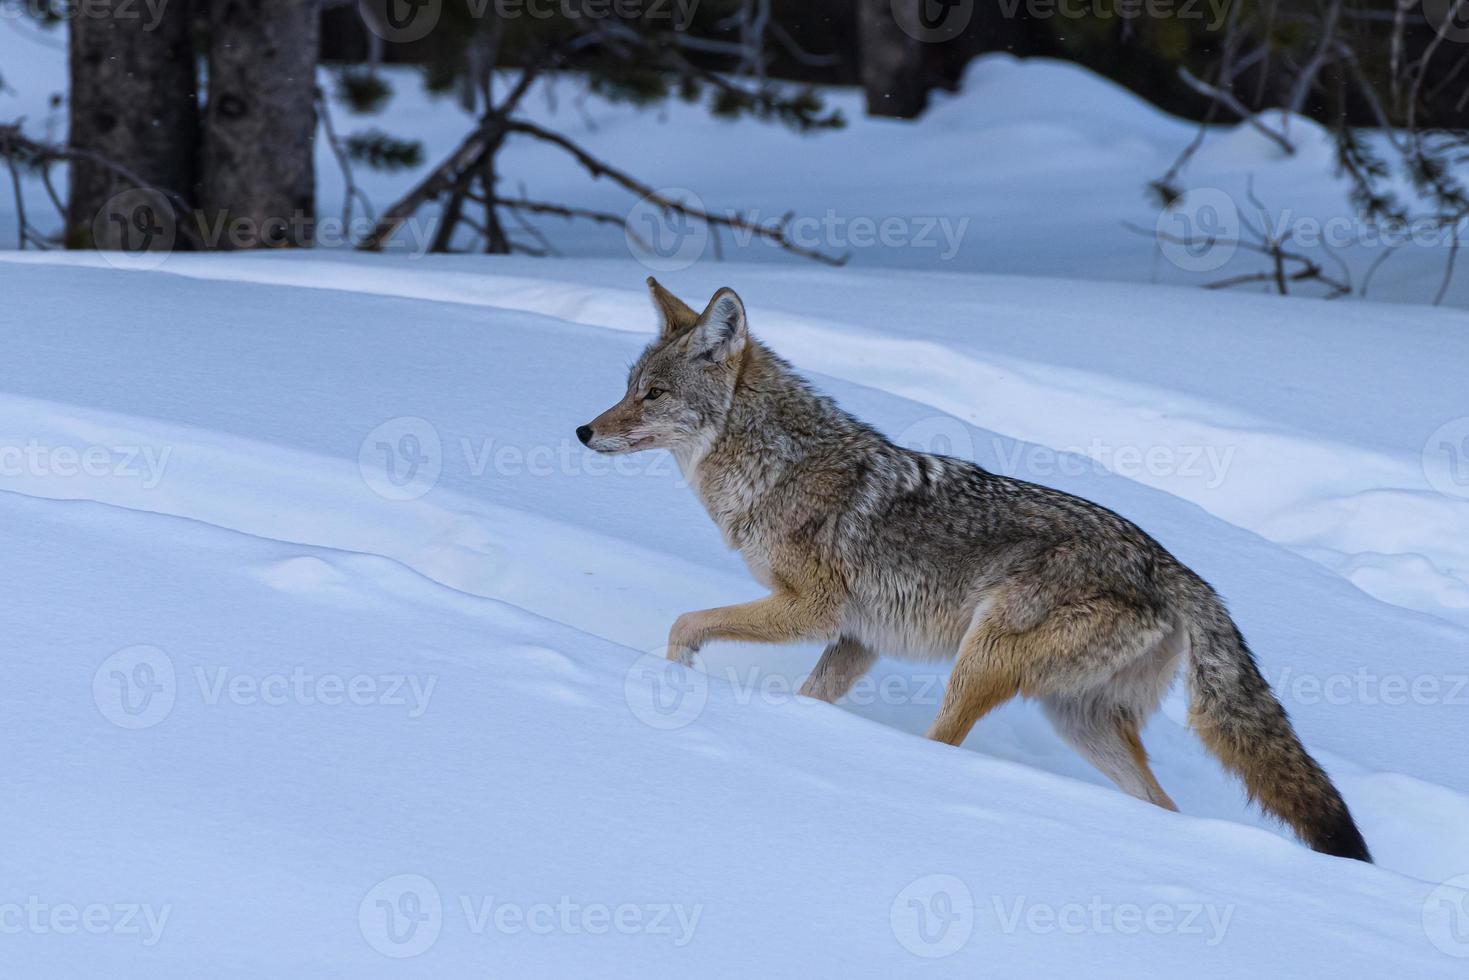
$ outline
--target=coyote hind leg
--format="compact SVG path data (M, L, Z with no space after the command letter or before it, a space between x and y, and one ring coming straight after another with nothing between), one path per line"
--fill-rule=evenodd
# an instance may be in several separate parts
M943 699L938 715L928 733L928 738L957 746L962 743L981 716L1020 693L1019 679L1011 664L1006 662L1004 644L994 628L985 620L970 628L962 642Z
M1146 753L1140 738L1139 724L1132 711L1125 707L1089 697L1052 696L1042 699L1045 713L1064 740L1126 793L1166 809L1177 811L1178 807L1163 789L1150 769Z
M1020 693L1028 697L1077 696L1147 654L1169 632L1170 626L1154 614L1120 601L1094 598L1087 603L1055 607L1038 617L1032 611L998 602L964 635L938 717L928 737L958 746L982 715ZM1023 615L1024 627L1014 625Z
M856 681L868 671L877 658L877 653L851 637L840 637L825 649L815 668L802 686L799 694L832 703L836 702L848 692Z

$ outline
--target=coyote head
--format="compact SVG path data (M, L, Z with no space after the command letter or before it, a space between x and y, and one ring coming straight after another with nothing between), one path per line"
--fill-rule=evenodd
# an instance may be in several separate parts
M656 448L682 451L708 443L722 428L733 397L738 368L748 340L745 312L741 299L728 287L717 290L702 314L698 314L650 277L647 282L662 323L659 336L648 346L630 370L627 391L621 400L576 432L581 442L600 453L617 454Z

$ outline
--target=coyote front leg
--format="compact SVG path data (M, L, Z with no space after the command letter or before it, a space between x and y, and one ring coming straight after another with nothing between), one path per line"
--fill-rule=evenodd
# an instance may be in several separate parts
M692 662L694 654L709 640L726 640L746 642L784 643L810 639L828 639L836 630L837 618L834 604L819 596L803 595L788 591L779 591L762 599L751 602L687 613L678 617L670 631L667 658L687 664Z
M818 663L799 691L801 695L834 703L846 694L856 682L868 671L878 658L877 653L853 638L844 636L838 638L825 649Z

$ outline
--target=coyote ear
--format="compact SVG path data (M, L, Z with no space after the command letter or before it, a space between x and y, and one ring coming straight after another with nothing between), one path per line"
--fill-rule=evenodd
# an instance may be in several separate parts
M716 292L695 326L689 342L691 355L716 362L721 362L737 355L743 350L747 339L747 327L745 309L739 296L728 286Z
M647 281L654 304L660 316L660 336L665 339L681 334L693 326L698 318L698 314L686 304L663 287L655 278L650 276Z

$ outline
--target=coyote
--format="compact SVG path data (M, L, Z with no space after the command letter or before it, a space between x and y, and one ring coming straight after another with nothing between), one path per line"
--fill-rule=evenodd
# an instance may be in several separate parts
M830 702L841 698L882 652L906 658L956 661L929 737L958 746L985 713L1015 696L1037 699L1063 738L1125 792L1163 808L1177 809L1151 772L1140 735L1187 653L1191 723L1211 751L1242 779L1251 796L1317 851L1370 862L1370 854L1341 796L1300 742L1216 592L1138 527L1103 507L1056 490L988 472L972 462L901 448L812 389L785 360L749 335L743 302L729 287L717 291L701 314L648 278L661 331L631 368L625 396L576 434L588 448L611 455L661 447L670 450L715 523L771 594L761 600L680 615L668 634L669 657L686 663L711 640L781 643L819 639L827 645L801 693Z

